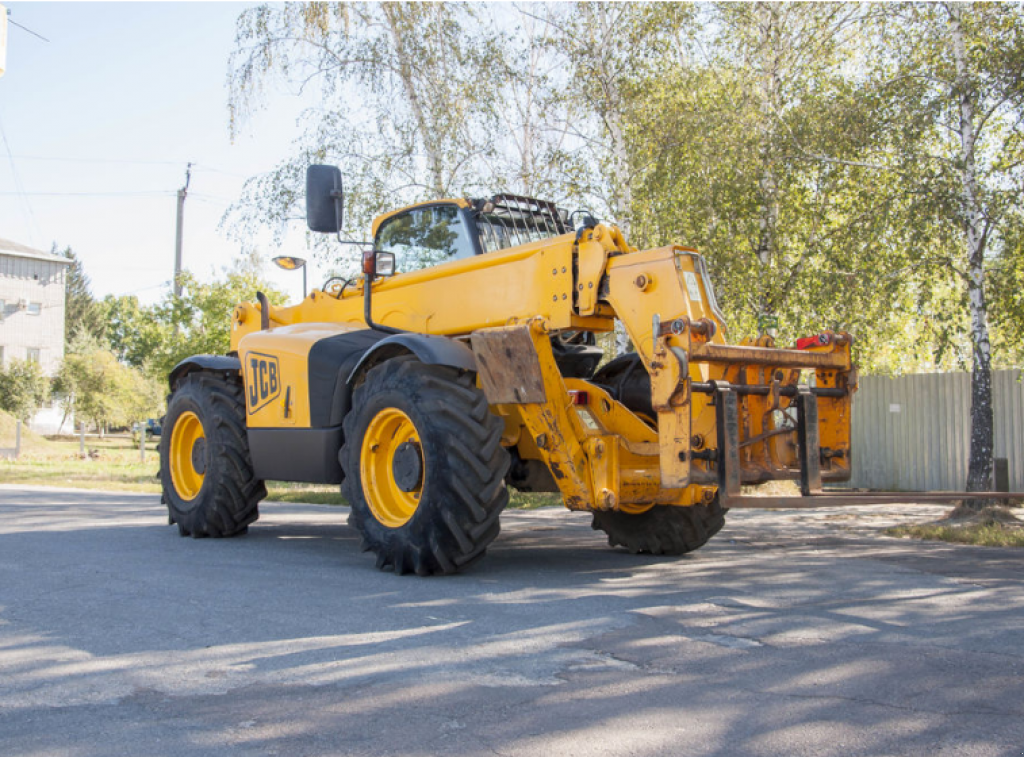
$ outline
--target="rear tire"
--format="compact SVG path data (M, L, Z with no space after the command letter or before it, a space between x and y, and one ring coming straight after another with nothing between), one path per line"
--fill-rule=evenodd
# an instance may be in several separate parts
M266 496L264 481L254 478L246 431L243 395L240 383L215 374L199 372L188 375L178 384L170 398L160 445L161 477L164 501L168 508L170 524L176 523L181 536L204 537L227 537L246 533L247 526L258 519L258 502Z
M710 505L676 506L655 506L641 513L633 514L621 511L595 511L591 528L607 533L610 546L622 546L635 554L680 555L700 548L724 526L726 508L722 508L716 498ZM607 388L614 398L655 428L657 415L652 407L650 378L637 353L633 352L614 359L597 371L592 381Z
M664 505L655 506L641 513L631 514L621 511L594 511L592 529L606 532L610 547L622 546L635 554L670 555L680 555L700 548L724 526L726 510L719 505L717 499L709 505L677 506Z
M344 420L345 443L339 456L345 476L341 491L351 507L349 522L363 537L362 548L377 555L377 568L421 575L456 573L479 559L500 531L499 516L509 500L504 478L509 468L509 455L500 444L504 423L492 413L472 374L444 366L424 364L410 358L397 358L372 369L354 393L352 409Z

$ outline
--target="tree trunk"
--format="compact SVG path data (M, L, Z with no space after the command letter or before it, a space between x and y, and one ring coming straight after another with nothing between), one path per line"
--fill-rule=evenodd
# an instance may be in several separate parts
M769 277L773 262L779 213L778 185L775 176L774 165L776 149L776 121L778 117L780 36L776 7L766 3L759 3L756 9L764 68L761 83L761 100L763 139L761 152L762 170L759 185L761 200L758 243L755 253L761 269L761 288L759 322L759 329L774 336L776 331L775 327L766 325L775 315L775 306L769 287Z
M979 197L975 150L977 135L975 127L975 88L968 69L968 60L962 25L962 5L951 3L946 6L949 16L950 38L956 69L955 93L958 100L960 120L959 126L963 219L968 258L967 279L972 350L971 413L971 439L967 491L990 491L993 460L993 424L991 350L988 330L984 275L984 254L988 233L988 223Z

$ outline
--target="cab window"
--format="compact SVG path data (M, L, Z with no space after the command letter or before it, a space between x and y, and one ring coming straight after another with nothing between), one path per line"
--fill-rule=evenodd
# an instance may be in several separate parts
M378 230L374 246L376 250L394 253L396 258L396 272L407 272L423 269L450 261L474 256L474 248L462 217L456 205L439 205L430 207L412 209L386 220Z

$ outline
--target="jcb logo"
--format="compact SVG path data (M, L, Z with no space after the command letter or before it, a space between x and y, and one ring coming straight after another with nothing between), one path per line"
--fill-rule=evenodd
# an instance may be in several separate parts
M264 407L280 394L280 376L278 359L274 356L251 352L247 354L246 373L247 399L248 411L251 414Z

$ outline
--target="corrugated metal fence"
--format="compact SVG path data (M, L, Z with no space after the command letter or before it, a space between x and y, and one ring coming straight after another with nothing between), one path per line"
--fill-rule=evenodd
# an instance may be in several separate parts
M853 476L848 486L886 490L964 490L967 476L970 440L970 375L966 373L913 375L893 378L874 376L861 377L859 390L853 399ZM1024 491L1024 379L1020 370L993 372L994 436L994 457L1008 459L1010 491Z

